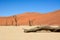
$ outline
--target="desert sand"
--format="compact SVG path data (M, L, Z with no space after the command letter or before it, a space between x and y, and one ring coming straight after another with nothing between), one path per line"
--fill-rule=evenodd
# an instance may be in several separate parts
M56 10L58 11L55 11L43 14L42 13L34 12L28 12L24 13L11 16L4 17L0 17L0 26L16 26L25 25L29 25L29 21L31 25L42 25L40 24L46 25L44 24L53 25L60 25L60 10Z
M22 29L23 26L0 26L0 40L60 40L60 33L51 33L53 32L49 33L24 33Z

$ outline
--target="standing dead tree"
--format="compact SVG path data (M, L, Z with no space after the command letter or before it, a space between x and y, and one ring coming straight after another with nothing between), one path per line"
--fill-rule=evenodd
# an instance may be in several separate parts
M13 16L15 22L15 26L17 26L17 20L16 16Z
M29 26L32 26L32 20L29 20Z
M5 20L6 20L6 22L5 26L7 26L7 16Z

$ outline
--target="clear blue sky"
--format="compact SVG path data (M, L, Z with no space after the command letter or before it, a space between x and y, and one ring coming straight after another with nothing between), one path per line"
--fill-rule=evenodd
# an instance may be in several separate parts
M60 0L0 0L0 16L12 16L10 15L20 14L26 12L39 12L44 13L51 12L56 10L60 10Z

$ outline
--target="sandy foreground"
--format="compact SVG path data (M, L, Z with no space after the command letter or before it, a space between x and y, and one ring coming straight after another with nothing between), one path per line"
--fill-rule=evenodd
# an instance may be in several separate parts
M60 33L24 33L22 29L22 26L0 26L0 40L60 40Z

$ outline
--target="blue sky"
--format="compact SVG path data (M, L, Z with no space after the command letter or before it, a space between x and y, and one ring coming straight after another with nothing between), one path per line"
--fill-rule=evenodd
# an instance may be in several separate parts
M51 12L56 10L60 10L60 0L0 0L0 16L9 16L19 14L26 12L39 12L44 13Z

